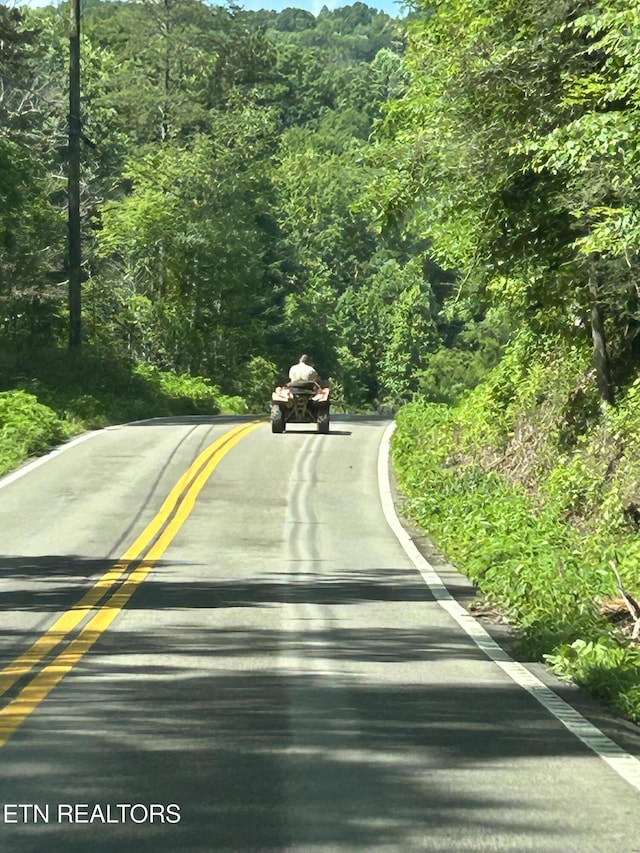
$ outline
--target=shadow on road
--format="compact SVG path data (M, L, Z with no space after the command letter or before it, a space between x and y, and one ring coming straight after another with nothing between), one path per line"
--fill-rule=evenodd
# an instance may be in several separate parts
M153 621L146 634L117 628L104 634L92 650L0 752L0 801L4 803L96 803L179 804L180 824L62 824L0 825L0 846L15 853L32 850L75 851L293 851L534 850L543 851L598 850L590 821L606 820L607 803L582 803L587 815L566 813L564 824L549 819L549 784L561 784L566 759L587 755L586 749L513 683L467 683L465 665L485 658L453 625L404 628L325 623L290 627L279 615L279 605L361 605L373 602L430 602L430 592L413 572L393 569L346 570L320 575L279 573L254 580L180 583L163 581L162 573L177 568L166 563L136 592L127 609L199 613L204 608L266 608L270 616L257 626L211 628L175 619L171 627ZM53 556L18 560L2 557L0 571L43 582L30 593L33 610L54 609L71 588L47 590L46 583L105 571L109 563ZM460 668L457 680L421 682L410 665L438 667L447 661ZM531 787L529 775L518 776L517 765L534 760L540 768L540 785ZM608 824L609 840L620 845L637 826ZM4 610L20 606L16 591L0 595Z
M152 563L154 575L145 582L128 604L128 608L161 609L252 607L283 603L343 604L382 601L433 601L433 595L417 573L401 569L351 569L320 574L276 573L238 580L190 581L163 580L163 571L180 568L180 564L159 561ZM114 566L120 565L120 561L89 559L71 556L14 557L1 556L0 561L0 578L5 580L0 587L0 611L30 610L38 612L56 611L70 607L77 601L87 587ZM145 563L141 560L130 563L130 570Z
M192 415L159 417L146 420L135 421L118 426L124 427L129 426L165 426L185 424L204 425L228 425L253 422L251 421L262 420L267 424L269 420L269 411L246 415ZM356 414L331 414L331 423L354 423L360 425L379 424L383 422L391 422L393 416L370 414L366 415ZM342 432L338 430L330 430L335 434L350 434L350 432Z
M584 753L579 741L565 737L551 718L545 721L521 691L506 685L498 691L470 685L440 687L387 683L379 675L361 679L276 669L278 662L292 652L303 668L316 640L324 642L323 657L379 662L456 656L462 652L451 636L420 637L393 631L301 637L281 631L220 631L192 629L143 636L121 632L110 633L76 673L50 696L43 713L29 721L29 735L19 732L0 757L4 759L0 793L3 802L70 803L179 803L182 819L179 825L37 825L0 828L10 850L97 851L351 851L431 849L517 850L505 845L519 837L540 838L539 850L562 850L553 828L544 825L544 799L527 790L492 791L492 786L461 785L470 771L490 776L505 766L533 756L545 762ZM447 837L466 838L470 847L445 846ZM169 662L166 656L187 655L187 665ZM262 666L251 664L257 655L265 656Z
M295 425L288 425L286 431L280 435L286 436L300 434L305 435L312 434L324 437L325 436L351 436L353 431L345 430L339 430L331 429L326 433L319 433L317 429L309 429L299 428Z

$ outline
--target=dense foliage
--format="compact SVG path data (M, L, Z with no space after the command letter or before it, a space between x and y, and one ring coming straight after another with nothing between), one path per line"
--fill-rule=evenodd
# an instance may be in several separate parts
M114 357L183 374L206 376L226 393L241 394L264 410L271 384L303 350L311 352L320 372L334 381L336 398L355 408L409 399L439 337L435 321L439 301L431 286L439 271L428 260L424 240L379 231L367 195L382 173L382 165L370 159L371 136L388 95L401 89L404 24L361 3L313 16L300 10L249 12L235 6L212 6L198 0L126 2L89 2L83 6L82 66L84 314L84 342ZM66 302L65 192L66 4L53 8L2 12L5 39L0 69L6 129L0 138L4 206L0 221L1 302L7 343L14 349L64 344Z
M476 582L486 606L499 609L518 629L520 651L528 657L545 657L561 675L568 675L615 704L626 715L640 723L639 647L632 639L635 621L640 615L632 606L640 584L638 561L640 555L637 458L640 451L640 382L633 383L615 409L608 409L596 420L598 394L587 347L568 346L558 335L548 340L544 353L539 341L522 333L511 345L500 366L456 407L416 401L399 412L393 457L406 499L406 512L445 548L447 555Z
M143 418L191 414L245 414L248 407L244 399L227 395L206 379L164 371L147 364L133 365L127 360L107 356L106 352L87 349L82 354L62 349L33 349L19 353L3 353L0 359L0 475L13 468L30 456L44 452L72 435L87 429Z
M635 462L640 441L638 394L640 295L638 288L638 112L639 3L593 3L436 0L417 4L424 13L413 18L405 67L409 79L403 95L389 103L379 144L393 163L377 202L381 221L428 236L432 258L458 273L454 296L442 307L445 314L466 324L474 342L470 349L454 341L431 359L422 384L426 399L458 405L415 404L402 413L395 452L402 483L409 496L408 510L477 582L490 603L501 607L519 626L527 653L545 654L559 672L570 675L615 702L627 714L640 721L637 633L640 625L638 555L640 483ZM463 396L470 365L509 340L501 362Z
M578 339L586 328L593 337L600 397L612 403L616 385L626 382L637 368L640 307L637 285L638 153L638 3L544 1L486 3L482 0L442 0L418 4L428 13L413 22L406 66L410 80L403 97L390 104L385 123L395 167L380 200L381 217L421 227L430 239L433 257L460 274L456 311L476 316L489 306L508 310L512 321L539 334L558 331L565 337Z

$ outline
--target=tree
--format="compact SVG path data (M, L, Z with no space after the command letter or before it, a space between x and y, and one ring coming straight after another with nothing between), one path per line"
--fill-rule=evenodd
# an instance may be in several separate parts
M268 187L257 149L268 149L272 130L269 114L251 105L239 106L218 116L216 137L198 135L188 147L166 146L131 160L125 174L133 189L122 201L105 204L98 240L100 255L105 259L102 274L97 276L98 309L114 333L125 338L134 357L164 365L220 377L235 374L242 360L259 353L264 333L263 313L268 311L271 299L265 288L264 262L266 236L257 223L258 214L269 217ZM124 291L116 302L106 298L106 288L100 286L101 276L112 277L115 269L120 270ZM143 307L143 314L128 312L127 328L119 328L122 302Z
M359 286L352 286L342 295L338 304L338 316L350 369L345 377L345 389L351 399L358 399L358 384L361 403L371 398L394 406L408 401L417 389L417 379L420 371L425 369L431 355L441 344L435 320L437 308L430 284L424 273L420 258L403 265L393 258L382 262L369 281Z
M422 247L395 232L378 233L366 194L382 173L371 154L370 137L385 98L403 86L402 39L393 20L361 3L315 17L299 10L251 13L234 6L213 7L200 0L152 0L113 2L88 1L84 8L82 44L82 212L86 341L155 365L208 374L228 391L240 391L244 364L260 365L265 378L274 363L288 363L301 347L312 349L322 371L346 383L361 406L390 387L415 388L410 373L431 345L431 292ZM4 277L0 299L14 341L59 340L65 290L65 205L67 9L52 6L2 18L3 35L0 149L0 184L4 205L0 209L0 267ZM383 315L374 319L388 350L373 350L359 333L351 305L366 306L369 299ZM367 374L353 379L356 362Z
M507 305L530 327L576 335L575 314L591 318L597 366L603 398L610 400L603 312L622 319L621 305L631 298L618 258L605 258L603 241L594 243L594 233L602 235L603 209L617 208L614 175L620 176L614 156L604 167L604 151L617 148L610 127L621 123L594 116L594 102L583 96L602 77L603 52L585 38L587 3L568 8L561 1L545 5L533 0L524 5L506 0L489 8L483 3L440 0L429 14L415 20L407 66L412 78L406 94L389 109L386 127L395 140L396 163L386 187L382 211L388 220L418 219L431 240L434 256L442 265L459 270L461 281L457 299L474 314L490 305ZM612 281L622 286L616 300L606 295ZM630 66L634 52L627 50Z
M43 34L31 14L0 5L0 303L5 344L48 343L60 332L59 314L64 294L53 283L65 276L61 270L66 234L65 222L51 202L57 183L50 170L59 161L55 146L61 139L55 113L61 92L37 74L46 57L42 44Z

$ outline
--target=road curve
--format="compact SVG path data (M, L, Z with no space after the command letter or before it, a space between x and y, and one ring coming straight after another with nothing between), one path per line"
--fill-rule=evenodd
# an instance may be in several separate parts
M297 426L282 436L242 419L175 418L111 428L81 441L17 478L0 483L0 850L15 851L416 851L547 851L555 853L632 853L640 849L640 795L484 655L436 600L387 524L380 501L376 458L387 422L378 418L335 419L327 437Z

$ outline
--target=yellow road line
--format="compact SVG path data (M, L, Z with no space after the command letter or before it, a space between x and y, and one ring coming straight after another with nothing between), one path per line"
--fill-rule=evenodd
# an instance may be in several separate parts
M0 671L0 696L12 687L15 683L32 669L85 618L88 611L92 609L126 571L128 564L119 562L102 576L79 602L57 619L47 631L40 637L22 654Z
M58 619L29 649L0 671L0 696L41 662L45 656L69 634L113 587L135 561L149 548L145 556L145 563L134 570L119 588L98 611L74 640L22 690L20 694L0 712L0 747L4 744L13 731L84 654L111 623L152 568L152 564L162 555L192 510L199 493L221 459L247 434L259 426L261 421L238 426L226 433L202 452L173 487L156 515L116 564L101 577L80 601ZM23 708L16 717L16 708Z

